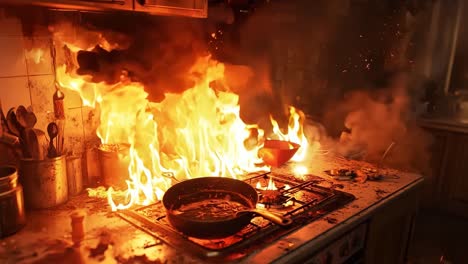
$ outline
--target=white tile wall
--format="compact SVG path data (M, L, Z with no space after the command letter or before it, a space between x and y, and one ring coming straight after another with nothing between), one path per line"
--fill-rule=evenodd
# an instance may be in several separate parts
M64 145L65 150L69 153L76 154L80 154L83 152L84 144L84 135L83 124L82 111L81 107L77 108L69 109L66 113L65 134L67 139Z
M66 107L69 108L75 108L82 107L82 101L80 95L75 91L68 89L64 89L63 91L65 99Z
M30 75L53 74L52 60L50 51L51 39L47 37L24 37L24 44L26 63L29 76Z
M98 125L99 121L98 116L95 110L89 107L84 106L82 109L83 125L85 141L86 141L85 144L94 145L99 141L95 132L95 130Z
M55 92L55 84L54 86L55 80L54 75L45 75L29 76L29 86L31 95L32 107L34 112L53 112L53 95Z
M0 62L0 77L17 76L23 76L27 75L26 63L25 60L24 51L23 36L0 36L1 57Z
M37 122L35 126L35 128L42 130L47 134L46 128L47 130L47 125L55 120L54 114L52 111L44 112L39 112L35 111L35 114L37 118Z
M31 104L31 100L28 83L28 79L25 75L20 77L0 77L0 97L2 104L3 110L5 114L11 107L16 107L19 105L23 105L28 106Z

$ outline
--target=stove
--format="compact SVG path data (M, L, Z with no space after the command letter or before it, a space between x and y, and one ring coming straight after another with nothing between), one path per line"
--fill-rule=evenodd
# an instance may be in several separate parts
M259 202L256 207L262 207L268 210L291 218L294 222L286 228L276 225L261 217L256 217L245 227L235 235L221 239L199 239L186 236L172 227L166 218L166 210L160 201L150 205L118 212L119 216L138 228L156 237L174 248L190 254L206 262L232 261L236 262L241 260L260 247L264 246L297 229L345 205L355 199L353 195L335 189L327 188L318 185L323 179L316 176L310 176L308 181L299 180L289 175L277 174L273 172L248 177L244 181L255 187L259 193Z

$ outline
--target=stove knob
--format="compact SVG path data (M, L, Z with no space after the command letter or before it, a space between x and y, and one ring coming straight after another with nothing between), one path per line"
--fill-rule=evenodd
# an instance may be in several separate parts
M340 257L344 257L348 256L349 252L349 245L348 241L345 241L341 246L339 250L339 255Z

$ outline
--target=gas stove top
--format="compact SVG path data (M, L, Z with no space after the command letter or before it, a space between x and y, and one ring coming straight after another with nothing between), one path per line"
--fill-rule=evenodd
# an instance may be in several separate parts
M173 247L205 261L238 261L260 247L264 246L293 231L341 207L355 199L353 195L333 189L323 187L316 184L323 179L319 177L309 177L313 180L302 181L290 176L270 173L249 177L244 181L255 187L259 193L260 202L257 206L262 207L281 215L290 217L294 223L286 228L276 225L261 217L255 217L250 224L234 235L223 239L199 239L186 236L172 227L166 218L166 210L160 202L130 210L118 212L119 216L146 232L158 238Z

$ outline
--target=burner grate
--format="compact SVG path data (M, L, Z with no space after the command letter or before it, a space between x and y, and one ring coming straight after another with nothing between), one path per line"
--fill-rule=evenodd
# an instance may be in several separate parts
M210 240L188 237L174 229L166 219L165 209L161 202L131 210L122 211L117 213L123 218L136 226L176 248L182 248L203 259L224 260L241 258L258 247L266 244L313 221L353 200L354 196L346 193L318 186L311 181L306 182L275 175L262 174L244 180L254 187L259 181L263 184L271 179L277 184L282 196L288 197L291 204L287 206L269 207L268 209L274 212L291 218L294 222L288 229L275 225L260 217L255 217L249 224L236 234L227 238ZM290 189L284 189L285 185L289 185Z

